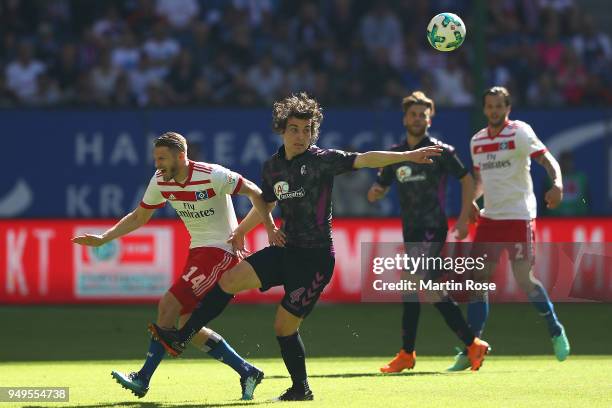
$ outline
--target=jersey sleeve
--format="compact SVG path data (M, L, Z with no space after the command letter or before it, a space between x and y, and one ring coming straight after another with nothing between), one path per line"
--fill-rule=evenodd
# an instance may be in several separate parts
M229 195L238 193L240 189L243 182L243 179L241 175L226 168L221 166L215 166L211 175L213 187L215 191L219 194L225 194Z
M450 146L446 146L442 152L440 159L442 167L450 174L458 179L462 178L469 172L460 159L457 154L454 148Z
M270 182L268 176L268 167L264 164L262 171L262 181L261 186L262 192L262 196L265 202L269 203L277 201L277 198L274 192L273 187Z
M393 168L390 164L389 166L386 166L379 169L377 175L376 183L382 186L386 187L390 186L393 182L394 179Z
M331 175L337 175L355 170L354 167L354 163L358 153L349 152L333 149L327 149L322 151L321 157L322 161L322 171Z
M140 203L140 206L147 209L155 209L163 207L165 205L166 199L162 196L161 192L157 183L157 179L154 174L150 180L150 181L144 194L143 198Z
M473 168L475 170L480 170L480 163L477 161L476 156L474 150L474 143L473 138L470 142L470 154L472 162Z
M532 127L526 124L525 124L520 133L521 135L519 141L524 152L526 152L531 158L535 158L544 154L547 150L546 146L542 143L535 133Z

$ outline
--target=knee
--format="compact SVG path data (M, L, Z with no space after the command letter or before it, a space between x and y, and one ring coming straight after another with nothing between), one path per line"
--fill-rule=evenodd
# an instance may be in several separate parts
M279 321L278 319L274 321L273 330L274 328L275 335L280 337L285 336L284 332L284 325L282 321Z
M522 276L520 277L516 277L517 282L519 286L524 292L528 293L532 292L535 288L538 282L533 280L528 277Z
M521 279L517 279L518 284L525 293L530 294L540 283L541 282L532 277L529 277Z
M280 319L276 319L274 323L274 332L277 337L284 337L289 336L293 334L297 331L298 327L294 324L285 320Z
M160 300L158 304L158 315L157 324L162 327L172 327L175 323L178 316L180 312L181 305L174 297L170 292L166 292L164 296Z
M527 271L525 267L523 270L514 271L514 278L522 290L528 293L535 289L536 286L540 283L533 274L532 270L528 270Z

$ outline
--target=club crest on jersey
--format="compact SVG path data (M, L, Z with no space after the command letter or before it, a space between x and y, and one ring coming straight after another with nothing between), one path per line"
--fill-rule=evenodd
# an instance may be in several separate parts
M170 194L168 197L169 200L176 200L176 196L175 198L174 194Z
M403 182L407 181L407 179L411 176L412 172L412 169L408 166L400 166L396 171L396 176L398 180L398 181Z
M509 144L506 142L501 142L499 145L499 150L508 150L509 148Z
M300 169L300 174L304 176L305 175L307 174L306 165L302 165Z
M207 191L197 191L196 194L196 200L200 201L201 200L207 200L209 197L209 195Z
M300 198L305 196L305 192L302 186L300 189L293 191L289 191L289 184L284 181L280 181L274 184L274 192L276 196L279 200L294 198Z

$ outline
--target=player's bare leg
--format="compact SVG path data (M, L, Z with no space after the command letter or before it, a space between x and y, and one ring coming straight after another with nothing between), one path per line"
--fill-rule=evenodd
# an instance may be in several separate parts
M199 331L203 327L215 318L222 312L232 299L234 294L244 290L262 287L261 283L250 263L243 261L226 271L219 280L207 294L203 297L201 301L192 313L192 315L179 330L169 330L159 326L151 324L149 328L162 344L168 353L174 356L180 355L184 350L186 346Z
M206 293L196 308L190 316L185 316L181 321L179 330L169 329L156 325L150 325L149 327L154 336L171 355L176 356L180 355L190 341L195 341L198 348L210 348L208 354L220 360L234 368L241 375L241 384L243 392L242 399L252 399L255 387L260 383L264 376L263 372L245 361L227 344L223 338L211 330L201 332L203 327L222 312L237 291L262 286L252 267L247 262L241 262L234 267L226 271L210 291ZM201 334L206 334L209 338L205 340Z
M274 322L274 331L277 336L288 336L293 334L297 332L303 320L302 318L297 317L286 310L283 306L278 306Z
M252 266L247 262L241 262L223 274L218 283L218 284L223 291L229 294L235 294L247 290L261 287L261 282Z
M551 338L555 355L559 361L564 361L570 353L570 344L564 329L557 317L552 303L549 298L546 290L538 279L534 277L533 265L533 261L526 259L512 261L512 268L513 274L518 284L527 295L530 301L546 321Z
M179 317L182 306L174 294L169 291L167 291L160 300L158 304L158 310L157 323L160 327L169 328L174 327Z

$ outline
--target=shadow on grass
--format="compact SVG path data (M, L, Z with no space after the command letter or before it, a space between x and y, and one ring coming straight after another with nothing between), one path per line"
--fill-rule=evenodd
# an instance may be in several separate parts
M167 403L145 402L127 402L105 403L85 405L74 405L81 408L119 407L140 408L163 408L176 407L178 408L183 407L187 408L192 407L242 407L253 406L271 403L272 401L267 400L265 401L232 401L208 404L201 402L187 402ZM21 408L44 408L49 407L49 405L28 405Z
M372 377L415 376L429 376L433 375L437 376L442 375L452 375L453 373L430 371L420 371L418 372L406 372L390 374L386 374L373 372L361 373L348 373L326 374L316 374L307 376L310 378L349 378ZM279 379L287 379L290 377L286 375L273 375L271 376L266 376L264 380Z

